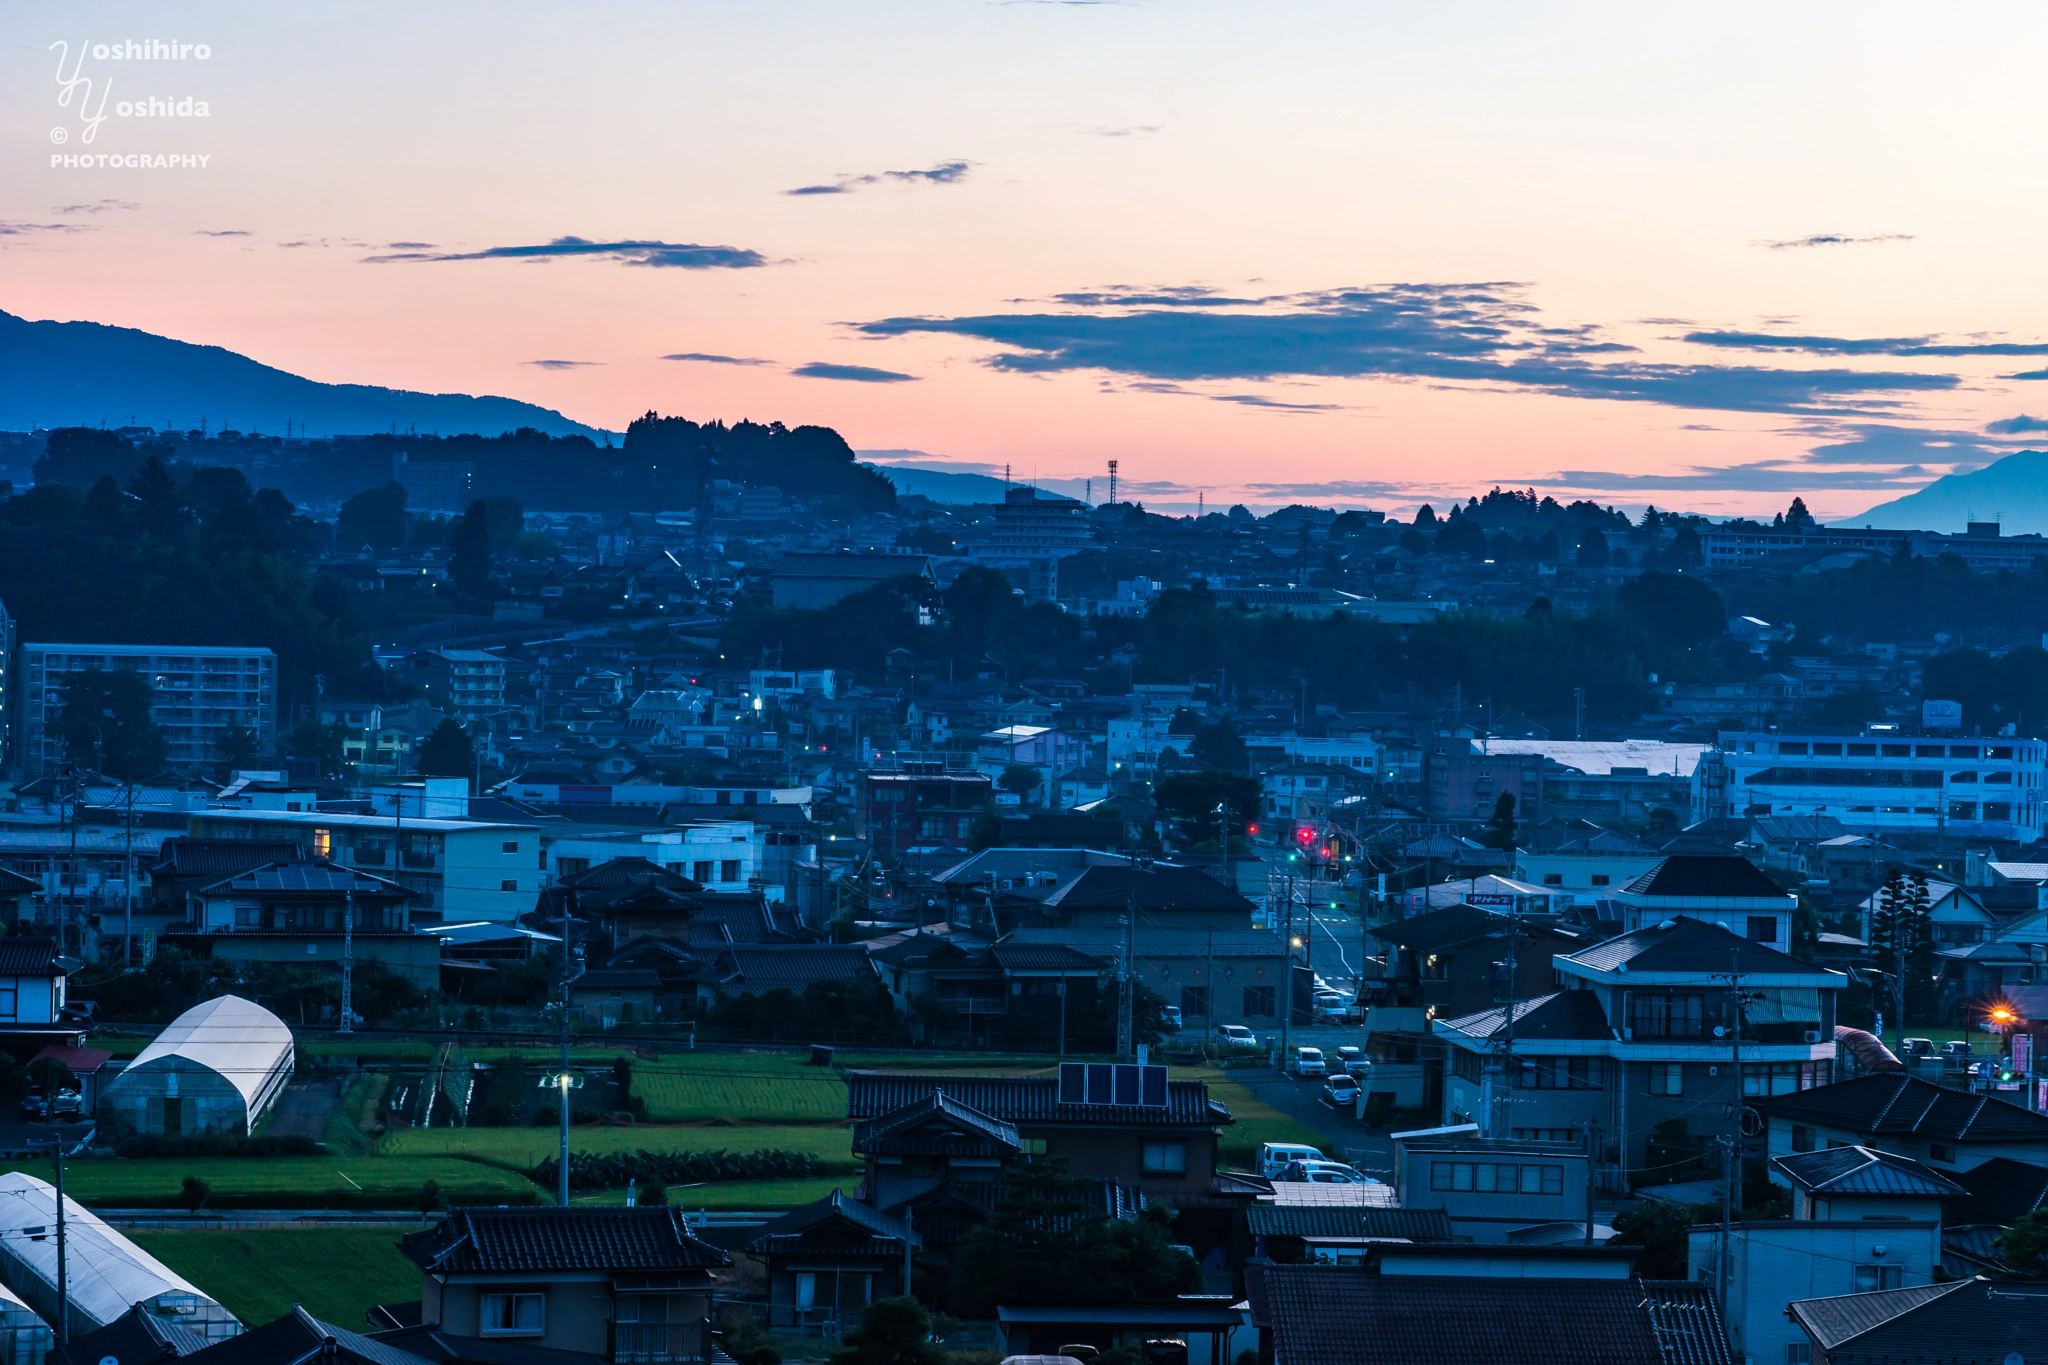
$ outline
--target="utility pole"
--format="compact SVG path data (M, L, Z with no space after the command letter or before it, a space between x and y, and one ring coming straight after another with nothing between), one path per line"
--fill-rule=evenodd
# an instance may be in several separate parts
M571 925L573 921L573 892L564 892L563 902L561 952L562 959L561 996L559 1024L560 1046L560 1070L557 1078L559 1122L558 1201L559 1207L568 1208L570 1200L569 1144L571 1089L569 1026L570 987L577 974L572 975Z
M1593 1208L1596 1183L1596 1129L1593 1121L1587 1120L1584 1125L1587 1157L1586 1166L1587 1173L1586 1186L1586 1215L1583 1244L1589 1250L1593 1244Z
M1135 1056L1134 1024L1134 998L1135 991L1134 952L1137 865L1134 858L1127 866L1127 905L1124 917L1125 938L1118 966L1119 997L1117 1054L1120 1059L1129 1060Z
M1283 890L1285 913L1283 974L1280 985L1281 997L1281 1071L1285 1072L1291 1032L1293 948L1292 927L1292 873L1284 877Z
M1514 1075L1513 1046L1517 997L1516 962L1518 948L1519 910L1509 916L1508 954L1505 964L1506 989L1505 993L1503 1047L1501 1081L1496 1100L1500 1117L1491 1124L1493 1138L1511 1137L1512 1103L1512 1090Z
M55 1219L57 1246L57 1288L58 1308L56 1328L57 1340L60 1347L68 1346L69 1338L68 1327L69 1317L66 1224L63 1187L63 1139L53 1139L55 1166ZM50 1098L54 1107L54 1093Z
M341 1015L338 1032L342 1034L352 1034L352 976L354 903L352 883L345 895L343 931L344 939L341 967Z
M123 967L126 971L132 964L132 932L133 892L135 872L134 851L134 815L135 793L132 775L127 784L126 841L124 880Z

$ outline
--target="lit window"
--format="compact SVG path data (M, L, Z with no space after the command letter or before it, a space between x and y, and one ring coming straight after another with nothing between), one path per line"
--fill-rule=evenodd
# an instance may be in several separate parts
M482 1295L480 1327L483 1336L520 1335L540 1335L544 1330L544 1295L537 1293L499 1293Z

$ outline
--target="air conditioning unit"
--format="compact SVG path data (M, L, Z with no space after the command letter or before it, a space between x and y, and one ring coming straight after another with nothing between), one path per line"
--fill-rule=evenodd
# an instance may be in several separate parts
M1816 1045L1822 1041L1822 1032L1817 1029L1810 1029L1803 1032L1803 1041L1808 1045Z

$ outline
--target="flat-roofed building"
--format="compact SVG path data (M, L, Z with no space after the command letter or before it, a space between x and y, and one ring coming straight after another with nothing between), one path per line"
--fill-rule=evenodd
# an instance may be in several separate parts
M221 735L240 726L253 732L263 753L274 747L277 725L277 659L271 649L216 646L26 643L21 646L20 726L16 753L25 773L44 774L58 772L67 757L55 728L67 680L86 671L136 671L153 688L152 718L170 741L169 763L182 768L213 763L219 755ZM78 755L79 761L90 767L90 756Z

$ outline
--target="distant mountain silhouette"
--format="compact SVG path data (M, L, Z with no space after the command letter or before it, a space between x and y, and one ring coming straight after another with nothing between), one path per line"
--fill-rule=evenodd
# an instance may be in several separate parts
M1943 476L1914 493L1880 505L1860 515L1842 519L1844 525L1961 533L1969 521L2000 521L2004 534L2048 533L2048 452L2029 450L2011 454L1975 472Z
M501 397L425 393L365 385L324 383L296 376L220 347L192 344L136 330L88 322L31 321L0 311L0 429L27 430L39 427L140 425L194 430L204 417L211 428L284 434L286 422L314 437L400 430L495 434L528 426L554 436L602 434L551 409Z

